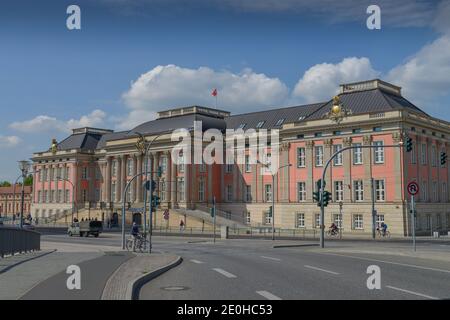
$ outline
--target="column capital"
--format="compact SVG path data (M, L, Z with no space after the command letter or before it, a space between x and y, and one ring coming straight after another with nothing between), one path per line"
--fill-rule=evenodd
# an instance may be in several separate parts
M347 137L343 139L343 141L344 147L348 147L351 146L352 142L352 138L351 137Z
M363 138L363 145L370 145L372 141L372 135L364 135Z
M399 143L402 139L403 135L401 132L396 132L392 133L393 142L395 143ZM426 138L427 140L429 139L427 138Z
M306 141L306 146L308 149L312 149L314 146L314 141L310 140L308 141Z
M290 147L290 142L284 142L282 143L281 143L280 147L280 151L288 151Z
M333 144L333 140L331 139L325 139L323 143L324 143L325 147L331 147Z

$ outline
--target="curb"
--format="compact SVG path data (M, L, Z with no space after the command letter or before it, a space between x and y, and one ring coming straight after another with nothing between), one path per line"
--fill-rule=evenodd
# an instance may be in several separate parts
M284 245L273 245L273 248L282 248L299 247L308 247L319 246L319 244L295 244L293 245L288 244Z
M126 293L125 300L138 300L140 290L143 285L162 274L166 272L174 267L178 266L183 260L179 255L175 260L164 266L156 270L139 277L130 282L127 287Z
M19 261L16 263L8 266L0 270L0 274L2 274L21 264L28 262L33 260L47 255L55 252L57 250L55 249L47 251L41 253L41 254L34 256L24 260Z

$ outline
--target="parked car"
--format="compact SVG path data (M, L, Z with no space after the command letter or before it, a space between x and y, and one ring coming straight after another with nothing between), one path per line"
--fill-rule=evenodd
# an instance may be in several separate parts
M101 221L83 221L79 222L75 222L70 225L67 232L69 236L79 235L81 237L88 237L89 235L93 235L94 237L98 237L99 235L103 230L103 225Z

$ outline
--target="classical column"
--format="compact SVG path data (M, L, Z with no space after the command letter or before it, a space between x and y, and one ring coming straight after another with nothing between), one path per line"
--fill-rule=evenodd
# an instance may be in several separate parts
M109 204L112 201L111 196L111 177L112 157L108 156L107 158L106 167L106 179L105 177L106 191L105 198L107 203Z
M333 140L331 139L327 139L325 140L324 141L324 157L323 159L324 167L327 160L331 157L332 153ZM333 186L332 175L333 167L334 166L330 165L326 173L325 178L326 190L332 193L333 191Z
M207 198L208 203L212 203L213 201L213 195L214 197L213 190L212 181L213 177L212 176L213 172L212 168L213 166L212 164L208 164L207 167L207 191L206 189L208 197Z
M394 148L394 172L395 178L394 182L395 188L395 195L394 200L397 201L401 201L402 199L402 172L401 163L402 159L401 154L401 148ZM393 142L394 144L398 144L401 140L402 136L400 132L395 132L392 134ZM404 168L404 170L407 169L408 168Z
M142 203L143 201L143 177L142 175L136 178L136 193L137 191L136 198L138 203ZM138 154L137 157L137 172L142 172L143 164L143 156L142 154Z
M170 160L170 152L168 151L164 151L164 155L166 160L165 182L166 187L165 196L166 202L169 203L171 202L171 172L172 170Z
M176 160L175 162L172 158L172 154L170 152L170 162L171 170L170 174L171 196L171 207L173 208L175 204L178 200L177 195L177 171Z
M372 174L372 154L374 149L370 148L362 148L363 155L364 175L363 187L364 193L364 200L370 202L372 201L372 188L371 184ZM372 135L363 135L363 146L370 146L372 143Z
M251 172L252 176L251 181L251 192L252 202L257 202L257 180L258 182L257 176L258 178L257 169L257 165L255 164L251 164Z
M314 185L313 169L315 161L314 160L314 141L306 141L306 157L307 171L306 190L306 198L308 202L312 202L313 200L313 194L315 186Z
M291 143L287 142L281 144L280 153L281 153L280 166L286 166L279 172L280 180L280 194L279 201L284 202L289 202L290 194L289 196L290 190L289 191L290 174L289 176L290 167L288 167L289 163L289 156L290 144Z
M137 196L138 190L137 192L138 186L138 177L136 177L132 184L132 199L129 201L134 202L138 201L137 200ZM134 155L133 153L133 177L135 177L138 173L138 163L137 159L139 159L140 155L135 153Z
M127 181L127 155L123 155L121 158L121 162L120 181L120 196L119 198L122 203L123 199L127 196L124 194Z
M343 158L344 176L343 189L344 197L344 201L352 202L353 198L352 191L351 170L352 166L352 159L351 157L352 151L351 149L349 150L343 151ZM351 136L343 139L343 147L348 147L352 145L352 140Z
M236 163L234 163L232 169L233 167L232 177L233 195L233 201L236 202L239 200L238 193L238 179L239 165Z

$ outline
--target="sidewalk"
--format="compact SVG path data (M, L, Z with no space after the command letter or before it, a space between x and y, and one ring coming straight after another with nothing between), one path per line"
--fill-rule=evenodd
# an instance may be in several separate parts
M181 258L174 255L158 253L154 253L150 255L146 254L140 254L122 264L108 280L104 289L102 296L102 300L129 300L138 298L139 290L142 285L160 274L181 263Z

